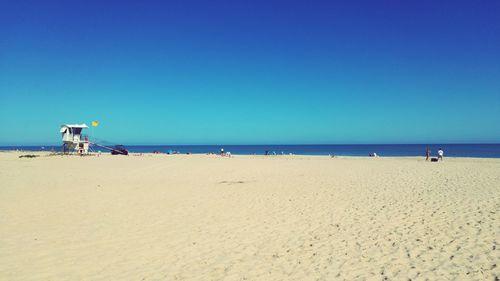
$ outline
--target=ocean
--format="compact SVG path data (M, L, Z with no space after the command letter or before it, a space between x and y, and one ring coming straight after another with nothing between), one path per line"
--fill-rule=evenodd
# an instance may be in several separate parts
M305 155L325 155L348 156L367 156L371 153L375 153L379 156L425 156L426 147L429 147L434 157L440 147L444 150L445 156L458 157L500 158L500 144L391 144L364 144L362 145L125 145L130 152L135 153L145 153L157 151L164 153L172 152L201 154L210 153L218 153L221 148L234 155L263 155L267 152L272 155L290 154ZM0 150L48 151L60 151L62 146L0 146ZM100 148L94 148L95 151L101 150L103 153L107 150Z

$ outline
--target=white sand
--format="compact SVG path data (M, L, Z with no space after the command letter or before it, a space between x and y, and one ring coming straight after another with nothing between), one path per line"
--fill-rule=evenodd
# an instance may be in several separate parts
M32 159L18 159L20 153L0 153L0 280L385 280L493 280L500 277L500 159L446 158L444 162L432 163L415 158L341 158L290 156L238 156L231 159L204 155L166 155L79 157L46 156Z

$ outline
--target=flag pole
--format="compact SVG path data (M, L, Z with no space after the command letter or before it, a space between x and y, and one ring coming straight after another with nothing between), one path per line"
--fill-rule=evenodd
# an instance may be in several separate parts
M95 144L96 139L95 136L94 127L96 127L100 124L99 123L98 121L92 121L92 125L91 123L92 129L92 137Z

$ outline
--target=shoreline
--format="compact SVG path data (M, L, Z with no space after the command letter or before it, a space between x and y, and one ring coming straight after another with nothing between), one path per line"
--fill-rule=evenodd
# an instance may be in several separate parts
M250 154L231 154L231 158L247 157L266 158L272 159L273 158L282 158L286 157L295 158L320 158L343 159L407 159L424 160L424 162L432 162L430 161L425 161L425 156L378 156L374 157L366 156L350 156L336 155L333 157L329 155L299 154L283 154L272 155ZM172 154L164 153L142 152L129 152L129 156L167 156L171 157L190 156L209 156L213 157L230 158L226 156L223 157L218 154L202 153L178 153ZM35 151L0 150L0 154L17 154L21 155L26 154L32 154L46 157L53 156L81 156L77 153L61 154L61 152ZM444 156L444 162L448 159L452 159L489 160L487 159L496 160L500 160L500 157L480 157L458 156ZM112 155L108 152L102 153L92 152L82 156L83 157L98 156L108 157L106 156L121 157L125 157L122 155ZM435 158L438 156L431 156L431 158Z
M439 148L443 148L445 157L489 158L500 158L500 144L489 143L489 144L405 144L345 145L176 145L127 145L126 147L130 153L152 153L156 152L167 153L172 153L176 152L184 154L203 154L212 153L219 154L221 148L235 155L265 155L267 151L271 156L275 155L289 155L290 153L294 155L317 156L326 156L331 155L347 157L363 157L372 154L376 154L380 157L416 157L425 156L427 147L431 150L431 154L436 154ZM28 151L40 151L57 152L61 151L61 146L4 146L0 146L0 150L7 151L17 150ZM95 149L96 152L100 150L103 153L107 153L106 149Z

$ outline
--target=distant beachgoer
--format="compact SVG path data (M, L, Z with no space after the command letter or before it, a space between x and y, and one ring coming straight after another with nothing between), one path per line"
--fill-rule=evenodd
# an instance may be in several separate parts
M426 161L430 160L429 159L431 154L431 151L428 146L426 149Z
M442 149L443 148L439 148L438 153L438 160L441 159L439 160L443 160L444 152Z
M224 148L221 148L220 151L220 155L223 156L224 156Z

